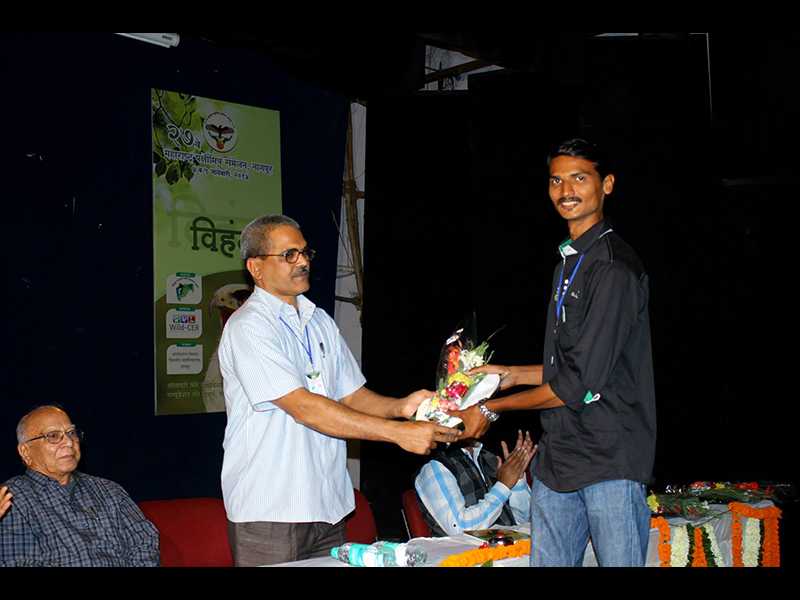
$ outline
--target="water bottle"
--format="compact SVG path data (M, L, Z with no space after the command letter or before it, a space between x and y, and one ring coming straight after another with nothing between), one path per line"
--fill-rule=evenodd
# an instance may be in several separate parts
M374 545L394 555L394 565L400 567L419 567L424 565L427 560L427 552L423 547L418 545L407 543L376 542Z
M331 556L346 564L359 567L391 567L395 566L395 551L391 548L383 548L376 545L372 545L352 543L347 543L340 547L336 547L331 550Z

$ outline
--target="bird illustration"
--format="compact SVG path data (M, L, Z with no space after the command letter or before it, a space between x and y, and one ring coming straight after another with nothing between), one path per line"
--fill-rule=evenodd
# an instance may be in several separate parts
M247 300L252 293L252 287L242 284L229 284L220 288L215 292L209 305L209 316L213 316L215 309L219 311L221 323L221 332L230 316ZM209 362L202 388L205 408L207 413L218 412L225 412L225 406L221 375L218 356L218 348L216 348Z
M212 124L206 125L206 129L211 137L216 141L217 146L220 150L224 149L226 143L232 139L235 131L233 128L225 126L219 126Z

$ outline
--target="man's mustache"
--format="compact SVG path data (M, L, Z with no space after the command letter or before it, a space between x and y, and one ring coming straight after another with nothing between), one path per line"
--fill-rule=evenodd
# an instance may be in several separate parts
M558 205L560 205L568 201L573 201L582 202L581 198L577 196L566 196L561 198L557 201Z
M303 265L294 270L292 277L300 276L301 275L307 275L310 273L307 265Z

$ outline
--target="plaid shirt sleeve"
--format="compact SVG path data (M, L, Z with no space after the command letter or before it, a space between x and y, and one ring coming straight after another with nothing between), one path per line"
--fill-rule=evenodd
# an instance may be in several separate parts
M16 497L12 502L12 506L0 521L0 566L4 567L13 566L36 566L37 544L33 531L24 514L19 510L15 510L14 502L16 502Z
M113 495L116 512L116 523L110 527L116 530L121 541L121 559L124 564L131 567L160 567L159 533L154 525L147 520L133 500L123 488L116 483L105 481L106 485L115 490Z
M436 521L448 535L459 535L465 531L490 528L498 518L504 504L512 497L512 491L500 482L496 483L481 501L471 507L467 507L454 475L438 461L430 461L421 470L415 482L415 487L420 498ZM521 492L523 505L527 486L522 479L513 490L515 496ZM518 512L512 505L512 511L518 522L528 522L527 515L520 521ZM530 494L527 493L529 503Z

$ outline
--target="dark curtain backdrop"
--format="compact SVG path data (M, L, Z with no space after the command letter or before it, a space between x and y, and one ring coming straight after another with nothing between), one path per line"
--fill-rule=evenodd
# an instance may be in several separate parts
M33 405L60 402L85 432L81 470L120 482L136 500L221 495L219 482L225 414L154 417L152 240L151 87L280 111L284 212L300 222L309 241L318 251L310 297L332 314L338 237L332 214L339 215L349 98L305 84L274 66L257 53L220 48L183 35L178 48L164 49L107 33L3 34L0 39L6 74L1 100L4 131L1 153L4 274L2 290L6 303L2 365L3 409L0 415L0 481L22 471L15 440L16 421Z
M377 388L396 392L431 385L440 347L460 318L475 309L481 339L500 329L492 341L496 363L527 364L541 361L544 321L558 245L568 234L548 199L545 156L556 141L581 135L606 144L616 158L617 186L606 207L617 232L638 251L651 276L651 313L658 401L659 434L654 489L702 480L795 482L797 474L791 445L792 421L785 414L788 355L778 349L787 331L778 324L790 255L783 253L786 216L778 197L798 177L792 145L799 126L788 105L798 99L798 76L769 66L772 60L792 61L798 57L798 40L782 38L741 47L742 39L711 36L711 84L704 36L687 45L653 40L597 40L588 45L581 82L556 82L553 78L508 71L471 76L469 92L436 95L417 94L370 103L367 153L366 250L364 329L364 372ZM384 507L411 485L422 460L403 456L393 448L372 444L364 453L364 491ZM504 414L484 441L495 452L521 428L539 431L536 413ZM403 528L395 508L379 515L386 528ZM782 534L792 536L799 526L787 517ZM780 87L779 99L769 100L768 86Z

